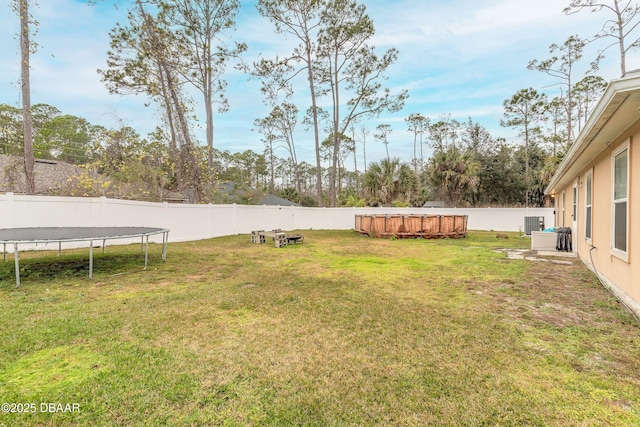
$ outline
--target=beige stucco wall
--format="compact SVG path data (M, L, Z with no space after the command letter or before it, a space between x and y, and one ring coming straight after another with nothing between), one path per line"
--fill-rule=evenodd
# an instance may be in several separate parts
M573 229L572 208L574 178L566 187L555 194L556 212L556 226L563 226L562 191L564 190L564 225L572 228L574 249L589 267L596 270L606 285L614 287L614 292L622 292L621 299L636 305L636 309L640 309L640 122L637 122L630 130L621 135L577 176L578 182L578 214L577 229ZM628 142L629 146L629 175L627 260L620 259L612 249L612 153ZM585 239L585 213L586 191L585 178L589 171L593 171L592 221L593 225L591 241Z

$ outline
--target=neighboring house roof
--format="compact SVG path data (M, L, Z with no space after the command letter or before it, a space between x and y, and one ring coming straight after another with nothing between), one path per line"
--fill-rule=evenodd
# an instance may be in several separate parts
M261 199L256 201L257 205L287 206L301 206L298 204L283 198L270 194L265 194ZM236 183L230 182L221 182L216 184L218 190L230 195L234 194L238 191L236 188ZM254 189L243 189L239 192L253 191L257 191Z
M561 163L546 189L545 194L551 194L568 185L571 180L598 157L613 142L630 127L640 119L640 70L635 70L616 80L611 81L576 140Z
M425 208L442 208L446 207L444 201L426 201L423 205L422 207Z
M36 189L36 193L41 194L45 194L65 182L72 177L87 171L80 167L63 161L57 160L35 159L35 166L34 170ZM6 155L0 155L0 192L26 192L26 183L24 169L24 162L23 157Z
M259 204L266 205L292 206L301 206L298 204L290 201L280 197L270 194L266 194L262 200Z

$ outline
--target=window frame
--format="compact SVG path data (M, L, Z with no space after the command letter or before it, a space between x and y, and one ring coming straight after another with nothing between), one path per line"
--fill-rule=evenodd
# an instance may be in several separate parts
M612 175L611 189L611 253L616 257L628 263L629 245L629 196L630 174L630 149L629 138L625 142L611 153L611 177ZM626 180L625 187L626 193L625 197L616 199L616 159L626 151ZM616 205L625 203L625 246L624 250L617 248L616 233L617 224L616 219Z
M593 237L593 198L594 194L593 187L593 167L585 173L584 182L584 201L585 199L584 218L585 218L584 223L585 224L584 231L585 240L591 244Z
M577 180L573 183L572 191L571 214L572 222L577 224L579 215L578 216L579 206L579 181ZM578 230L574 230L575 233Z
M566 205L566 192L564 189L561 193L561 209L560 222L559 227L565 227L565 223Z

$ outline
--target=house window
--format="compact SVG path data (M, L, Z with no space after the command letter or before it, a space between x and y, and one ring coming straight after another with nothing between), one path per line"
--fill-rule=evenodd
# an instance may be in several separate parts
M574 223L577 222L578 204L578 192L577 181L573 188L572 214L572 218Z
M561 220L559 226L564 227L565 225L565 191L563 190L561 194Z
M585 239L590 240L592 239L592 200L593 172L589 171L585 177Z
M622 255L626 260L627 248L628 214L628 184L629 172L628 145L613 154L613 203L612 246L613 252Z

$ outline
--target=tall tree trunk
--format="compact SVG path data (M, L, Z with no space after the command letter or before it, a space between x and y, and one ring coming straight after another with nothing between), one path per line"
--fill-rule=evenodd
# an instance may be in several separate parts
M315 87L315 76L313 71L311 51L312 49L311 42L307 39L306 48L308 78L311 96L313 123L316 160L316 199L319 207L323 207L322 173L319 131L319 126Z
M625 39L624 28L622 24L623 20L622 14L619 7L619 0L614 0L614 5L615 11L617 18L616 25L617 23L617 34L619 48L620 52L620 56L621 76L625 76L626 72L626 58Z
M170 133L169 150L169 154L175 166L179 166L180 162L180 157L178 147L176 130L172 110L167 100L170 99L167 86L167 80L163 74L163 70L158 69L161 92L164 106ZM183 180L182 172L180 167L176 167L176 176L178 183Z
M529 171L530 167L529 160L529 134L528 123L525 126L525 188L526 186L525 195L525 208L528 208L529 204Z
M198 160L194 153L195 146L191 140L188 123L184 113L184 109L179 94L173 71L164 54L165 47L155 30L155 25L152 19L143 7L141 0L137 0L138 7L147 27L155 52L157 64L161 78L164 78L166 90L169 97L163 101L167 104L170 115L175 114L177 119L178 129L180 132L180 139L182 143L179 150L182 154L179 160L183 163L184 173L184 178L188 179L187 185L195 188L195 202L201 201L204 194L197 164Z
M208 151L207 155L208 161L208 167L210 176L213 177L214 164L213 153L214 126L213 123L213 112L211 90L204 95L205 100L206 122L206 135Z
M299 167L294 141L293 133L290 129L286 137L289 148L291 156L292 164L294 172L294 176L296 188L298 192L298 197L302 197L302 188Z
M423 130L421 127L420 134L420 172L422 173L424 170L424 163L423 144Z
M194 153L195 147L190 136L188 124L178 92L175 82L168 69L165 70L169 76L168 86L174 111L177 117L181 132L183 143L182 150L183 154L182 159L184 163L186 174L189 179L188 185L195 189L195 202L201 201L204 195L198 167L198 160Z
M358 171L357 164L357 145L356 140L355 127L352 127L352 135L353 145L354 165L354 170L356 173L356 175Z
M273 143L270 139L269 143L269 147L270 169L270 180L269 191L274 194L275 186L275 171L274 162L273 147Z
M300 173L299 168L297 162L294 162L294 173L297 191L298 191L298 196L301 201L302 193L302 186Z
M366 152L366 138L363 134L363 155L364 171L365 175L367 173L367 169Z
M414 131L413 138L413 171L418 174L418 151L416 150L418 141L418 133Z
M22 109L23 117L24 151L24 165L26 181L26 190L28 194L35 194L35 176L34 171L35 163L33 147L33 128L31 108L30 89L30 60L29 19L28 0L20 0L19 7L20 20L21 72L21 83L23 107Z
M339 86L338 63L338 55L336 51L333 61L336 69L330 73L332 80L332 88L334 108L333 121L333 134L334 142L332 160L332 166L330 178L330 196L331 206L334 207L337 205L337 187L336 183L337 177L338 159L340 147L341 137L339 126L340 126L340 107Z

